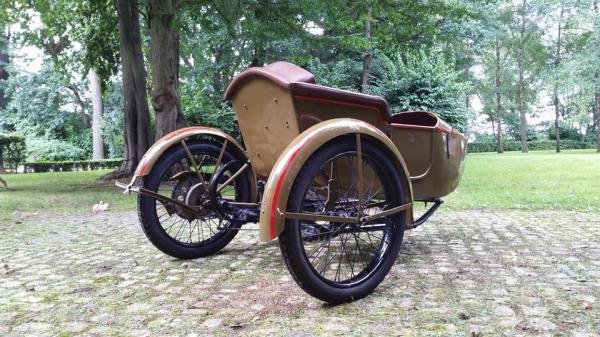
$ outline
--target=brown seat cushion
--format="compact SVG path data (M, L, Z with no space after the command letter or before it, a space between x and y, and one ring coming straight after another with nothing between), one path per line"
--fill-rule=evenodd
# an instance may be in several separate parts
M225 92L225 99L230 100L240 84L245 79L254 76L258 76L266 78L272 81L278 85L286 89L289 89L291 83L297 82L310 83L316 83L313 74L302 68L287 62L279 61L263 67L252 67L235 76Z
M295 83L291 83L290 88L294 96L304 96L337 102L344 104L363 105L376 108L380 114L380 120L388 122L391 117L391 114L386 100L382 97L363 94L343 90L314 84L297 82Z

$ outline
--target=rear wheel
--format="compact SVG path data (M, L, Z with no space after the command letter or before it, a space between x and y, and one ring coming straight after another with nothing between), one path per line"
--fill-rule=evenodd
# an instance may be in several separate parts
M330 303L349 302L363 297L372 291L385 277L396 259L403 236L405 220L403 211L371 221L345 222L340 217L359 219L402 205L406 191L402 183L401 177L389 154L369 140L362 140L360 155L357 149L357 140L353 137L344 137L330 142L321 147L307 160L294 181L287 206L287 212L308 215L314 218L310 220L286 219L285 229L278 239L287 267L300 287L312 296ZM339 217L334 221L319 220L318 216Z
M161 202L154 197L143 194L138 194L138 215L144 232L153 245L168 255L183 259L198 258L216 253L228 244L236 235L241 224L224 215L212 206L206 189L214 174L228 163L242 160L232 151L222 148L222 145L210 142L191 142L178 144L162 155L152 169L151 173L143 178L142 187L148 190L191 205L201 207L197 214L192 215L183 208L171 203ZM250 174L247 170L225 186L220 187L218 198L233 201L250 202L251 194ZM228 165L232 170L221 173L220 182L225 182L240 165Z

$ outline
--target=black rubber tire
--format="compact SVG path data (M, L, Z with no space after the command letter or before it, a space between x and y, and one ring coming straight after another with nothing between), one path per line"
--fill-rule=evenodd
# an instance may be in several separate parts
M405 222L402 211L392 218L391 229L386 228L391 234L390 245L382 258L381 262L368 277L360 283L347 287L336 286L322 279L307 260L306 254L303 246L299 220L286 220L285 229L279 237L279 243L287 268L299 286L310 295L323 301L334 304L349 302L362 298L372 292L386 276L397 258L403 237ZM324 163L337 154L344 152L356 150L355 137L342 137L326 144L320 148L309 158L300 171L292 186L286 209L291 212L300 212L305 193L314 175ZM397 205L401 205L407 190L402 183L400 173L390 158L391 154L381 149L382 145L377 145L370 141L363 140L362 147L363 158L367 155L376 160L371 163L377 165L378 174L386 186L386 194L391 193L396 200Z
M224 248L237 234L238 230L227 230L218 232L206 243L189 244L181 242L169 236L159 222L156 207L157 200L151 197L138 194L138 216L143 230L146 236L154 246L166 254L181 259L192 259L212 255ZM182 145L175 145L162 155L152 169L151 173L143 178L142 187L156 192L163 177L174 163L186 157L186 152ZM235 180L236 196L236 201L249 202L251 197L250 173L242 174ZM218 157L221 150L221 145L210 142L188 142L187 146L192 154L203 153ZM223 155L223 163L235 160L244 160L244 158L237 158L234 152L226 149ZM238 229L242 224L230 226Z

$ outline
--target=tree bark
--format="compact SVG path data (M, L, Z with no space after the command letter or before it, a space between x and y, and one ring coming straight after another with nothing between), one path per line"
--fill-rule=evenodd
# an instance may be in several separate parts
M596 152L600 154L600 70L597 68L595 75L595 110L594 108L595 115L594 115L596 127ZM600 20L596 18L594 26L594 30L596 46L596 62L600 62ZM600 16L600 8L597 1L595 0L593 4L596 16ZM598 67L598 63L596 66Z
M556 83L554 87L553 97L555 113L555 119L554 123L555 127L556 151L558 154L561 150L560 137L560 127L559 123L560 115L560 109L558 95L558 86ZM564 12L564 5L561 5L560 13L559 18L558 24L557 41L556 53L554 63L554 68L556 74L560 65L561 59L561 48L562 20Z
M596 86L595 99L595 107L594 111L595 113L594 115L596 127L596 152L600 153L600 86L598 85Z
M368 90L368 81L370 73L370 67L372 62L373 54L369 45L368 49L363 57L363 62L361 82L361 92L366 93ZM370 46L371 34L371 22L372 8L370 5L367 10L367 14L365 22L364 38Z
M158 140L168 133L183 125L184 121L177 93L179 74L179 36L173 26L177 10L177 0L152 0L150 4L150 11L149 15L151 42L152 88L151 97L152 105L156 114L156 128L155 139Z
M496 104L495 108L496 112L496 124L497 128L496 137L496 149L498 153L503 153L503 145L502 124L501 109L502 111L501 100L501 95L500 88L501 84L500 73L501 69L500 58L500 44L498 38L496 38L495 49L495 92Z
M520 117L520 128L521 152L526 153L528 152L527 132L527 124L524 97L524 47L526 42L524 37L525 35L525 26L526 18L525 14L526 0L524 0L521 7L520 12L521 20L520 39L520 43L518 53L518 71L519 75L518 84L518 101Z
M8 79L9 74L8 73L7 67L9 63L9 57L8 50L10 37L10 33L4 31L3 27L0 27L0 80L4 80ZM0 89L0 109L6 107L7 102L4 91L1 87Z
M120 169L111 176L120 177L132 175L138 163L148 148L151 142L150 123L149 112L145 87L145 74L139 20L139 14L136 0L117 0L117 6L119 21L120 50L122 65L125 125L124 136L125 144L124 161Z
M88 76L90 83L90 90L92 102L92 129L93 151L93 155L92 159L95 160L104 159L104 149L102 137L102 126L103 104L100 80L94 68L90 69Z

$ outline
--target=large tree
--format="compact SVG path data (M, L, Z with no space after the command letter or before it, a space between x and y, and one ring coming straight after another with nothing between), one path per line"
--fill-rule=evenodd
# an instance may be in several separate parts
M151 42L151 57L152 83L151 100L156 116L156 126L155 139L159 139L183 124L183 116L178 96L179 68L180 53L179 36L175 22L178 9L178 0L150 0L149 19Z
M144 154L151 144L150 118L147 100L144 63L140 30L138 5L136 0L118 0L116 3L118 15L123 89L125 124L125 142L124 161L122 166L113 176L118 177L131 175Z
M8 75L9 56L8 51L10 35L9 31L0 25L0 81L8 79L9 73ZM6 106L6 98L4 90L0 85L0 110Z

